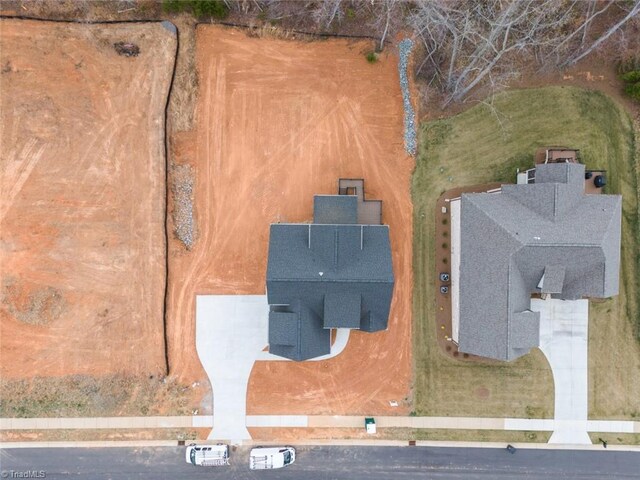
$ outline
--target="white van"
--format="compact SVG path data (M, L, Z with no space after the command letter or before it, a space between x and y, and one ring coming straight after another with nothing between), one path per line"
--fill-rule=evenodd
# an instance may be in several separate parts
M282 468L295 462L295 448L288 446L283 447L257 447L252 449L250 453L250 469L252 470L271 469Z
M223 444L211 445L200 445L192 444L186 447L186 462L198 466L220 466L229 465L229 450L228 445Z

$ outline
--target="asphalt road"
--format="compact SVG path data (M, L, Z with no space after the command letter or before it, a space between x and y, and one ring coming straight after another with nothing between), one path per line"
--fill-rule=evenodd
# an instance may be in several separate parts
M2 478L91 479L140 479L167 480L204 478L213 479L249 479L256 478L279 479L328 480L451 479L640 479L640 453L607 451L528 450L520 449L513 455L502 449L483 449L407 447L299 447L295 464L281 470L267 471L249 471L248 466L248 448L242 447L234 451L228 467L195 467L184 462L184 448L112 448L96 449L88 448L66 449L5 449L0 452L0 469Z

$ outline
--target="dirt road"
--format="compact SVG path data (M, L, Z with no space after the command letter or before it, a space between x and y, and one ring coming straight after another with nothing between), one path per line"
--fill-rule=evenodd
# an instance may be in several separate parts
M365 54L371 47L370 43L339 40L303 42L250 38L241 31L202 25L197 30L197 60L200 90L196 117L197 131L176 136L173 145L177 163L192 165L196 174L195 209L199 234L193 250L185 253L174 239L170 247L170 276L168 317L169 359L174 372L185 380L205 378L195 353L195 294L264 294L269 224L276 222L302 222L311 220L313 195L337 193L337 182L340 177L365 178L368 198L383 200L383 221L390 226L396 284L388 331L372 334L353 332L347 348L339 357L324 362L260 362L254 367L249 386L247 414L408 413L402 401L409 394L411 371L412 207L409 188L413 162L403 150L403 112L396 57L385 54L377 64L366 63ZM390 400L401 402L399 407L389 407Z
M164 229L165 189L164 110L173 67L176 37L159 24L116 25L79 25L3 19L0 23L0 96L1 102L0 199L0 260L1 284L0 307L0 374L5 378L74 374L157 373L164 371L163 304L165 274ZM113 47L116 42L135 43L140 49L139 56L120 56Z

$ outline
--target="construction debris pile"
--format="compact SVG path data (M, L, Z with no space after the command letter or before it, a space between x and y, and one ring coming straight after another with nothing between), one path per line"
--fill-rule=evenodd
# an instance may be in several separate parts
M132 43L122 42L117 42L113 44L114 48L118 54L123 56L130 57L135 57L139 55L140 49L138 45Z

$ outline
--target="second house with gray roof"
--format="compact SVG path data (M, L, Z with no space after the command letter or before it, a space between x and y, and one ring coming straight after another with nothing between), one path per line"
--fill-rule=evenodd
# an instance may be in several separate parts
M452 315L453 337L462 352L500 360L514 360L539 345L539 313L529 309L532 294L568 300L584 298L605 298L618 294L621 216L621 196L585 194L585 178L591 178L583 164L563 162L538 164L535 169L535 183L504 185L495 193L463 194L460 200L451 203L452 227Z

